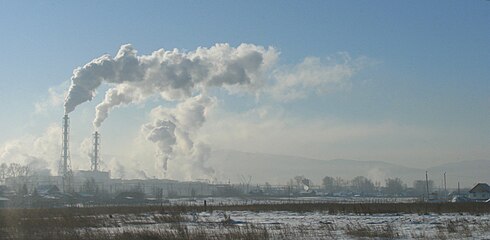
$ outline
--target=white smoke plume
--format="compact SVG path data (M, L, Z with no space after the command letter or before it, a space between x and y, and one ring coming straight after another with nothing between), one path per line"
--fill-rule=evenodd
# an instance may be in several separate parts
M348 89L351 84L350 80L352 76L366 65L371 64L370 60L364 57L352 59L347 53L339 53L338 55L322 59L315 57L307 57L299 64L292 67L275 70L274 75L275 84L271 86L270 91L271 95L277 100L284 101L290 101L305 98L312 94L321 94L341 89Z
M121 164L119 160L113 157L109 162L108 167L109 170L110 168L111 175L112 177L117 178L125 178L126 176L126 168Z
M175 131L176 125L169 120L164 120L157 119L153 123L147 124L143 126L143 131L148 132L147 137L148 140L153 142L157 144L157 158L162 159L162 165L163 169L167 170L167 165L169 157L170 158L173 151L173 147L177 142Z
M172 109L158 107L152 110L151 114L152 122L144 125L141 130L148 140L155 143L157 147L157 156L161 161L161 167L166 171L168 167L168 161L174 155L183 156L195 160L195 166L202 172L209 174L213 173L212 169L205 167L204 163L209 156L209 150L207 145L200 143L196 144L194 139L197 131L199 130L206 120L206 116L208 112L215 104L216 100L210 97L202 95L190 98L178 104L176 108Z
M78 165L79 163L81 165L76 166L78 168L90 168L90 164L87 164L91 162L93 151L92 153L93 142L92 138L88 137L82 140L78 148L78 153L81 158L85 160L83 161L77 161ZM73 166L71 167L75 167L76 164L73 162Z
M197 165L205 172L213 172L204 166L204 162L207 157L205 144L199 144L199 148L195 148L195 132L204 124L206 111L214 103L214 99L204 96L210 87L223 87L231 92L237 90L252 91L261 88L265 83L264 75L277 59L278 53L271 47L267 48L250 44L242 44L235 48L225 44L217 44L209 48L201 47L189 52L174 50L168 51L161 49L150 54L137 56L137 51L130 45L122 45L114 58L104 55L95 59L83 66L74 70L68 94L65 101L65 113L70 113L81 103L92 100L96 93L96 89L103 83L114 84L112 88L107 91L104 100L96 108L96 116L92 125L97 129L108 116L110 111L115 107L143 101L154 94L168 101L181 101L175 109L156 108L152 112L152 122L143 126L142 129L148 140L155 143L157 147L157 156L161 161L161 167L166 170L168 160L176 153L196 160Z
M48 90L48 96L35 104L35 113L38 114L46 113L49 109L53 109L63 105L64 101L64 96L66 95L67 91L67 86L69 85L68 81L67 81L57 86L50 87Z
M128 103L157 93L166 100L182 100L191 96L197 92L201 92L210 87L224 87L231 90L238 85L246 89L256 89L265 83L262 75L276 61L278 53L271 47L267 48L250 44L242 44L235 48L231 47L227 44L218 44L209 48L199 48L194 51L184 52L176 49L169 51L162 49L156 51L149 55L138 56L136 51L130 44L122 46L114 58L104 55L95 59L83 66L74 70L69 91L65 103L65 112L70 113L81 103L92 100L98 87L104 82L117 84L126 83L126 87L118 87L109 91L99 109L101 113L94 123L98 127L110 109L115 106Z
M202 172L200 172L203 176L200 178L205 178L210 176L215 173L214 169L210 166L206 166L206 164L211 154L211 147L208 145L204 143L197 143L199 144L195 144L193 156L191 164L193 169L198 169Z
M58 170L58 166L60 157L60 152L59 148L60 144L59 135L61 131L60 127L55 125L51 125L39 136L28 136L15 140L9 141L0 146L0 163L18 163L22 165L28 165L35 170L50 169L53 174Z
M326 92L349 84L349 78L361 67L362 59L352 59L346 54L341 56L343 61L328 59L324 61L314 57L307 58L300 64L287 69L273 69L279 54L273 47L264 47L251 44L242 44L237 47L232 47L227 44L217 44L209 48L200 47L193 51L169 50L160 49L148 55L138 55L136 50L129 44L120 47L115 57L104 55L74 70L69 91L65 100L65 113L70 113L80 104L93 99L99 86L104 83L112 87L106 92L104 100L96 108L96 114L93 124L95 129L99 128L112 109L119 106L142 102L155 95L167 101L176 101L178 106L174 109L159 107L152 110L150 123L144 125L141 129L147 140L156 144L157 156L163 169L168 169L168 159L185 159L191 161L188 165L198 168L203 173L210 174L214 171L204 165L209 155L209 146L197 139L196 134L206 120L206 115L217 100L208 96L213 88L222 88L233 94L239 91L257 94L261 92L270 93L275 100L291 100L306 97L309 91Z
M142 101L144 98L139 89L134 87L127 84L120 84L113 88L109 89L106 93L105 98L103 102L97 105L96 110L96 116L93 122L93 124L96 129L100 127L102 123L108 116L110 110L114 107L123 104L127 105L128 104Z

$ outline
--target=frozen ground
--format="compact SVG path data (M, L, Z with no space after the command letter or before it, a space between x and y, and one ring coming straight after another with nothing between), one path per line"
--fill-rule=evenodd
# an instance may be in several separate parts
M110 221L117 222L117 226L98 229L103 231L116 232L131 230L132 231L147 231L176 228L176 224L181 228L217 233L227 231L231 229L255 227L265 229L271 239L358 239L362 237L384 239L490 239L490 215L448 214L429 214L425 215L409 214L390 214L356 215L352 214L342 215L332 215L319 212L300 213L283 211L267 212L233 211L226 212L220 211L211 212L191 213L182 215L185 220L172 223L160 223L156 220L159 214L121 215L114 216Z
M172 200L164 205L118 206L108 206L42 209L3 209L0 213L0 239L16 240L21 239L79 240L83 239L100 240L128 240L173 239L191 240L240 239L254 240L259 239L490 239L490 205L483 203L379 203L375 200L370 203L355 204L356 202L316 204L329 199L307 198L290 200L276 199L227 199L186 199Z

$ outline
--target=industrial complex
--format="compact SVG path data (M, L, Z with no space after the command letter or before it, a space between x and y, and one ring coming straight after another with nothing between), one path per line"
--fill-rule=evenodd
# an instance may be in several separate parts
M183 197L210 196L217 193L220 189L219 185L211 184L205 181L192 181L186 182L164 179L115 179L111 178L110 171L104 171L100 169L100 145L101 137L98 131L93 132L93 136L91 158L91 170L73 170L71 166L70 149L70 120L68 115L64 115L62 123L62 144L58 175L54 176L46 172L41 171L30 174L20 174L17 176L5 178L5 186L12 192L11 196L15 195L18 199L19 192L23 192L27 195L31 196L33 195L39 198L37 202L66 202L67 199L92 201L104 199L114 201L114 199L118 199L122 201L130 202L162 199L170 197ZM8 191L4 190L3 195L9 196Z
M490 187L482 182L470 190L460 191L459 186L457 191L450 192L445 189L434 190L431 181L418 181L420 187L404 188L400 181L400 188L398 192L388 186L382 187L373 185L371 181L364 177L358 177L352 181L351 185L329 187L325 182L322 186L312 186L311 181L303 176L296 176L288 185L271 186L270 184L251 186L250 181L239 184L218 184L205 181L179 181L167 179L148 178L144 179L133 179L111 178L111 171L103 171L100 167L100 151L101 135L97 130L93 133L91 157L89 170L73 170L71 166L70 149L70 120L68 115L63 116L61 137L62 143L58 174L53 177L48 169L35 171L19 165L11 165L8 176L0 176L3 183L0 187L0 207L54 207L71 205L140 204L157 204L166 202L170 198L223 197L251 196L260 197L340 197L339 199L362 197L410 197L414 199L420 198L427 201L447 201L454 198L454 201L487 201L490 191Z

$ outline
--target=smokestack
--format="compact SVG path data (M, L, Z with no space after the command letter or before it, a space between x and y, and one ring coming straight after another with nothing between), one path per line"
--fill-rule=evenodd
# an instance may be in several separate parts
M71 166L69 148L69 118L67 114L65 114L63 118L62 147L59 174L62 178L63 192L67 192L70 188L71 184L71 177L72 173Z
M100 170L99 169L100 159L99 155L100 145L100 135L97 130L93 135L94 136L93 141L93 153L91 161L91 170L95 172Z
M153 96L158 96L167 101L177 101L184 104L169 113L163 110L163 116L156 117L152 123L143 126L147 139L155 143L157 150L157 157L162 160L162 166L166 170L167 162L174 154L173 149L185 149L178 154L195 157L197 166L202 166L207 159L207 150L195 148L195 133L206 120L206 111L212 107L213 100L206 96L209 89L222 88L232 93L236 91L255 92L267 83L267 76L279 53L272 47L264 47L251 44L240 44L237 48L225 43L212 46L208 48L200 47L193 51L168 50L160 49L148 55L138 55L136 50L129 44L122 45L115 57L103 55L74 70L71 79L71 84L64 105L65 113L69 114L79 105L93 99L99 87L105 83L114 86L107 91L103 101L96 108L96 117L93 122L95 129L99 128L105 119L109 116L109 112L116 107L145 101ZM99 166L92 166L93 169Z

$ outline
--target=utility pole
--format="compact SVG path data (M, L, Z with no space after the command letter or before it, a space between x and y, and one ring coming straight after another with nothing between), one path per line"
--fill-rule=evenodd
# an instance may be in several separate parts
M428 177L428 173L426 170L426 183L427 197L427 201L429 201L429 186Z
M460 182L458 180L458 197L460 194Z
M445 200L447 203L448 198L447 200L447 194L448 196L447 191L446 176L446 172L444 172L444 188Z

